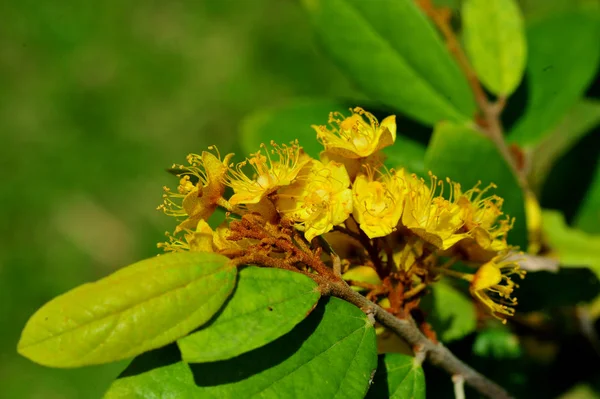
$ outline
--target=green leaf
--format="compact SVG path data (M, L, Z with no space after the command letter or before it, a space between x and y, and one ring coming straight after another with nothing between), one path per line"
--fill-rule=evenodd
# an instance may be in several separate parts
M507 96L513 93L521 81L525 69L527 46L525 38L523 18L515 0L466 0L463 5L463 30L465 46L474 68L483 85L491 92L496 95Z
M600 162L598 162L596 168L595 174L581 206L575 218L575 226L584 231L589 233L600 234Z
M551 16L534 22L527 28L528 56L527 74L528 80L528 103L524 114L510 133L509 139L523 146L531 146L543 139L558 124L565 114L583 94L595 75L600 59L600 47L597 40L600 36L599 9L598 2L581 5L580 9Z
M524 203L524 195L517 180L512 171L491 141L479 133L466 126L460 126L450 123L440 123L436 127L425 157L425 167L441 178L449 177L453 180L458 182L466 189L472 187L480 180L483 187L490 183L494 183L498 186L493 192L504 199L503 212L516 219L514 226L508 235L508 242L513 245L518 245L524 250L527 246L527 230Z
M548 174L555 163L560 157L571 149L581 138L594 129L600 122L600 101L591 99L583 99L576 103L567 113L556 128L543 139L533 150L531 154L531 164L530 179L538 188L542 186ZM600 226L600 212L592 225ZM600 200L598 203L600 209Z
M519 358L521 354L521 349L518 337L507 328L504 326L496 326L498 327L488 328L478 333L473 346L473 352L479 356L490 357L497 359Z
M174 341L208 321L220 308L232 291L235 283L236 268L230 265L226 257L210 253L172 253L144 260L124 268L96 282L82 285L48 302L33 315L24 328L18 348L20 354L40 364L55 367L73 367L110 362L131 357Z
M240 271L236 290L224 308L213 321L194 333L179 340L178 344L184 360L188 362L205 362L227 359L263 346L287 333L310 313L318 301L320 294L314 281L301 274L278 269L247 267Z
M334 100L297 100L289 104L259 111L246 117L242 123L240 136L242 149L248 153L256 152L262 143L268 144L272 139L279 143L288 143L297 139L306 152L311 156L317 158L323 149L321 143L317 141L317 135L311 125L322 125L327 123L330 112L337 111L349 114L348 107Z
M303 0L322 45L337 64L372 98L396 109L424 123L433 124L441 120L463 121L471 119L475 111L474 99L467 81L445 46L435 28L412 0L380 0L375 3L362 0Z
M596 235L588 234L580 230L569 227L565 222L564 217L560 212L547 210L543 212L543 231L552 250L556 252L561 262L561 266L566 267L571 265L576 266L587 266L596 273L600 279L600 235Z
M265 346L231 359L209 363L186 364L182 362L169 364L146 371L142 370L126 373L112 385L106 398L144 398L167 397L222 398L363 398L369 386L369 381L377 365L375 330L363 312L351 304L336 298L327 298L320 302L313 312L289 333ZM173 378L190 388L188 392L179 385L170 393L163 393L162 385ZM154 389L147 388L147 383L153 383ZM120 397L111 393L119 391Z
M219 398L259 397L264 398L304 397L309 398L363 398L367 390L371 374L377 366L375 331L364 313L354 306L337 298L330 298L319 305L304 322L300 323L292 332L268 345L230 360L213 363L195 364L191 366L196 378L196 384L202 387L202 391Z
M200 397L196 388L193 375L187 364L181 361L181 357L176 345L172 344L143 354L135 358L130 364L112 384L105 394L103 399L127 399L164 398L191 399Z
M416 399L425 399L425 378L423 370L420 365L415 364L414 357L401 354L385 354L379 356L378 368L374 379L373 384L366 397L368 399L403 399L407 398Z
M427 320L432 326L434 330L442 341L447 342L462 338L475 330L476 326L476 313L473 301L455 288L445 282L441 281L431 286L432 292L423 298L423 308L427 314Z
M396 169L403 168L422 177L427 176L424 165L425 147L421 144L406 137L398 133L395 143L391 146L387 147L382 150L386 156L385 165L389 168L394 168Z

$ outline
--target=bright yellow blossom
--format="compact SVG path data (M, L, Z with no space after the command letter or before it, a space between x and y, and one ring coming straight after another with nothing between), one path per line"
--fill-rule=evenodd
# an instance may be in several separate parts
M265 197L274 192L280 187L288 185L292 183L302 168L310 159L303 151L296 141L290 145L278 145L271 141L272 149L268 149L266 145L261 144L261 150L253 154L247 159L231 169L225 180L226 184L234 190L234 194L229 201L231 205L248 204L257 204ZM242 169L249 164L253 170L250 177ZM277 158L273 159L274 154Z
M305 166L294 184L279 189L276 198L276 206L279 213L295 222L298 229L304 231L306 239L310 241L317 236L332 230L333 226L340 224L347 219L352 211L352 192L349 187L350 183L349 176L343 165L332 161L324 164L317 160L313 160Z
M360 226L361 230L370 238L382 237L387 235L395 230L403 211L404 204L403 200L406 189L403 170L384 173L376 179L374 175L376 173L371 169L367 169L367 173L358 175L355 180L352 186L353 196L353 215Z
M464 223L461 217L462 211L460 206L442 197L441 193L437 194L437 188L443 183L438 181L436 177L430 173L431 184L429 188L422 179L418 179L415 175L407 177L407 181L409 189L405 201L404 210L401 223L423 239L443 250L448 249L461 240L469 236L469 233L459 232Z
M395 116L393 115L386 118L379 124L376 118L371 114L358 107L352 110L352 116L346 117L338 112L331 112L329 118L329 129L326 125L312 126L316 131L318 140L324 145L326 151L332 154L352 159L365 158L373 154L383 148L393 144L396 138L396 129Z
M168 234L169 242L159 243L158 247L163 249L166 252L178 252L182 251L201 252L213 252L213 231L205 220L200 220L195 231L187 230L182 239L172 235Z
M475 275L471 276L470 293L489 309L496 318L502 319L502 315L507 316L513 316L515 311L513 307L517 304L516 298L510 297L517 286L510 278L511 274L524 278L525 272L521 270L517 261L508 259L508 254L504 253L495 257L490 261L482 265L478 270Z
M451 183L453 187L453 194L457 204L463 209L462 218L464 222L464 227L481 248L486 250L501 251L508 249L506 238L507 233L512 227L512 220L508 217L501 220L497 220L504 214L501 210L503 199L495 195L483 196L489 189L497 187L492 183L483 189L479 189L479 184L462 194L460 184L456 183Z
M223 178L228 168L227 164L233 154L228 154L222 161L217 150L216 157L213 153L204 151L201 155L193 154L188 155L187 160L190 165L174 165L173 168L181 170L180 177L180 182L177 192L171 191L168 187L164 187L163 202L158 208L163 210L167 215L186 219L175 228L176 233L183 230L195 230L199 221L208 219L217 207L217 202L223 195L225 189Z

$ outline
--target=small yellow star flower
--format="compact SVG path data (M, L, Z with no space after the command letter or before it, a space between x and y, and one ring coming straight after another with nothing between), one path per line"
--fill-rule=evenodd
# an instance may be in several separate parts
M306 239L310 241L315 237L332 230L334 225L340 224L347 219L352 211L352 192L349 187L350 183L349 176L343 165L332 161L324 164L317 160L313 160L305 166L294 184L283 187L277 191L276 204L278 212L296 222L298 229L304 231Z
M448 249L461 240L469 236L470 234L459 232L464 223L461 217L462 210L457 204L443 198L440 194L436 194L438 186L442 186L443 182L437 180L435 176L430 173L431 184L429 188L422 179L418 179L415 175L409 176L407 180L409 189L405 201L404 210L401 223L423 239L443 250Z
M329 129L326 125L312 126L316 131L318 140L324 145L326 151L330 153L352 159L365 158L373 154L383 148L393 144L396 138L396 124L394 115L387 117L379 124L376 118L371 114L358 107L352 110L352 116L346 117L338 112L331 112L329 118Z
M375 172L371 169L367 169L367 173L358 175L352 186L353 196L353 215L360 226L361 230L370 238L382 237L394 232L402 214L404 205L403 200L406 188L404 182L404 171L392 172L388 172L383 174L376 179L374 177Z
M173 167L181 170L180 177L180 183L176 192L171 191L168 187L164 187L163 204L158 207L167 215L186 219L177 226L175 232L186 230L194 230L200 220L207 220L217 207L217 202L223 195L225 189L223 178L228 168L228 163L233 154L228 154L222 161L216 148L209 147L216 150L216 157L213 153L204 151L201 155L193 154L188 155L187 160L190 165L174 165Z
M502 208L503 199L495 195L484 197L484 194L489 190L496 187L493 183L483 189L479 189L479 184L462 194L460 184L456 183L451 183L453 187L453 194L457 203L463 210L462 218L464 222L464 228L470 232L471 236L477 243L482 248L486 250L501 251L508 249L506 241L507 232L512 228L512 220L508 217L502 220L497 220L503 215Z
M288 185L292 183L302 168L310 159L303 151L296 141L290 145L278 145L271 141L273 149L269 150L266 145L261 144L261 150L253 154L247 159L231 169L224 182L234 190L234 194L229 201L231 205L248 204L257 204L265 197L274 192L280 187ZM249 177L242 169L247 165L251 166L253 174ZM277 159L273 159L272 155L276 155Z
M515 287L518 287L509 276L516 275L523 279L525 271L521 270L517 261L508 259L508 255L504 253L495 257L490 261L482 265L478 270L475 275L471 276L470 292L475 297L493 313L494 317L502 320L502 315L507 316L513 316L515 311L513 307L517 304L517 299L511 297Z
M176 237L167 233L170 242L160 243L157 246L167 252L178 252L182 251L201 252L213 252L213 231L205 220L200 220L195 231L187 230L182 239Z

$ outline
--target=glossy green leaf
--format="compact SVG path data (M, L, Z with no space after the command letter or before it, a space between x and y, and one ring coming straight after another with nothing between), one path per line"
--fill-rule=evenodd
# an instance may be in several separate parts
M473 352L479 356L488 357L499 359L518 358L521 354L521 349L518 337L514 334L505 326L496 326L498 327L488 328L478 333L473 346Z
M195 376L196 384L202 387L202 391L219 398L238 398L242 397L281 398L291 397L304 398L363 398L367 390L371 375L376 367L376 346L374 329L363 312L351 304L336 298L330 298L319 305L305 321L301 323L288 334L268 345L230 360L213 363L195 364L191 366Z
M219 309L230 294L235 284L236 268L230 265L226 257L211 253L172 253L144 260L124 268L96 282L82 285L46 303L31 317L24 329L18 347L19 353L40 364L55 367L73 367L110 362L131 357L174 341L208 321Z
M569 227L565 222L564 217L560 212L554 211L543 211L543 231L552 250L556 252L561 262L561 266L565 267L570 265L577 266L588 266L592 270L600 277L600 235L594 235L586 233L580 230Z
M387 147L382 150L386 156L385 165L389 168L394 168L396 169L403 168L422 177L427 175L424 164L425 152L425 147L421 144L406 137L398 133L395 143L391 146Z
M574 223L576 227L588 233L600 234L600 162L598 162L593 180L589 186L588 191L578 212Z
M196 332L177 341L184 360L188 362L205 362L228 359L265 345L287 333L310 313L318 301L320 294L314 281L301 274L278 269L247 267L240 271L237 286L234 294L223 309L213 321Z
M583 99L576 103L567 113L556 128L541 141L533 150L531 154L531 163L530 180L534 186L541 187L552 167L559 158L568 151L583 137L594 129L600 122L600 101L591 99ZM593 225L600 226L600 210ZM600 209L600 200L597 207L596 209Z
M524 249L527 247L527 231L523 193L515 176L492 142L481 134L465 126L461 126L450 123L440 123L436 127L425 156L425 167L441 178L450 177L451 179L460 183L465 190L472 187L481 180L483 188L490 183L494 183L498 186L493 192L504 199L503 212L516 219L513 229L508 233L508 242L513 245L517 245Z
M594 78L600 59L600 47L597 42L600 35L600 14L598 2L583 5L577 10L554 15L534 22L527 28L528 56L527 72L528 102L524 115L517 123L509 135L509 139L523 146L532 146L544 137L558 124L565 114L578 100Z
M366 399L403 399L407 398L416 399L425 399L425 378L423 370L420 365L415 364L414 357L401 354L389 354L379 355L378 367L372 386L367 395Z
M247 153L252 153L257 151L262 143L268 144L273 140L277 143L288 143L297 139L307 153L313 157L318 158L319 154L323 149L321 143L317 141L317 135L311 125L320 125L327 124L330 112L337 111L349 114L350 107L334 100L297 100L287 105L261 110L246 117L242 123L240 136L242 149Z
M204 397L199 395L192 372L186 363L181 361L181 357L176 345L172 344L143 354L135 358L111 385L105 394L103 399L144 399L165 398L190 399Z
M216 398L363 398L367 391L370 379L377 365L375 330L363 312L351 304L336 298L329 298L320 302L313 312L289 333L265 346L231 359L209 363L186 364L182 362L167 364L148 370L132 371L113 383L106 398L143 398L170 397L159 388L171 378L182 381L186 388L179 386L169 396L178 397ZM145 387L150 381L155 388L151 390ZM120 396L113 395L112 392L120 392ZM191 383L190 372L193 379Z
M471 298L462 293L452 286L442 281L431 286L432 292L423 298L423 308L427 314L427 322L429 322L438 336L443 342L447 342L461 338L475 330L476 326L476 313L474 304Z
M466 79L453 59L435 28L412 0L380 0L375 3L362 0L304 0L322 45L335 62L372 98L396 109L424 123L433 124L441 120L464 121L470 119L476 110L472 93Z
M467 52L474 68L480 80L489 91L497 95L508 96L516 89L522 79L525 67L527 47L525 37L523 17L515 0L467 0L463 3L462 16L464 41Z

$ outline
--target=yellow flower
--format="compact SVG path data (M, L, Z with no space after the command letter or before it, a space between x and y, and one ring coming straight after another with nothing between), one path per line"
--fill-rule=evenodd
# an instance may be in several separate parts
M259 203L266 196L274 192L280 187L288 185L292 183L302 168L310 159L303 151L296 141L288 145L278 145L271 141L272 149L270 150L262 143L261 150L253 154L243 162L236 165L235 169L231 169L225 180L226 184L234 190L234 194L229 201L232 205ZM253 173L250 177L242 170L246 165L250 165ZM272 155L277 155L276 159L272 159Z
M306 239L310 241L315 237L332 230L333 226L340 224L347 219L352 211L352 191L348 188L350 184L349 177L343 165L332 161L326 164L313 160L305 166L294 184L279 189L276 198L276 206L279 213L295 222L298 229L305 232Z
M393 115L386 118L379 124L376 118L371 114L358 107L351 110L352 116L346 117L338 112L331 112L328 121L330 128L324 125L317 126L315 125L311 126L316 130L318 139L324 146L326 151L330 153L352 159L368 157L383 148L393 144L396 138L396 129L395 116Z
M371 169L367 169L367 174L358 175L354 182L352 187L353 195L353 215L361 228L369 238L383 237L394 231L402 214L404 204L403 201L405 189L404 171L395 172L382 174L378 179L374 178L374 171Z
M508 216L505 219L497 220L503 215L502 208L503 199L495 195L484 197L484 195L490 188L497 188L493 183L483 189L479 189L479 184L462 194L460 184L449 182L453 187L453 194L457 203L463 210L462 218L464 222L464 229L467 230L480 247L486 250L501 251L508 249L506 238L507 232L512 228L513 222Z
M459 241L470 235L459 231L464 223L461 217L462 211L459 205L443 198L441 194L436 194L438 186L443 186L443 182L437 180L435 176L430 173L431 184L429 188L423 180L413 175L407 178L407 182L409 189L405 199L404 211L402 217L402 224L423 239L441 249L445 250L451 247Z
M183 240L167 233L170 242L160 243L157 246L167 252L178 252L182 251L201 252L213 252L213 231L205 220L200 220L195 231L187 230L184 235Z
M177 226L175 232L196 229L199 220L207 220L217 207L217 202L223 195L225 189L223 178L227 171L229 161L233 154L228 154L222 161L216 147L208 147L215 150L216 156L209 152L204 151L201 155L193 154L188 155L187 160L190 165L173 165L174 168L182 171L178 174L180 181L177 192L171 191L168 187L164 187L163 202L158 208L164 211L167 215L186 219Z
M492 312L493 316L501 320L503 316L513 316L515 311L513 307L517 304L517 299L511 297L515 287L519 287L510 279L510 275L516 275L523 279L525 271L521 270L519 264L514 260L508 260L508 254L504 253L495 257L490 261L482 265L478 270L475 275L471 276L470 292L475 297Z

